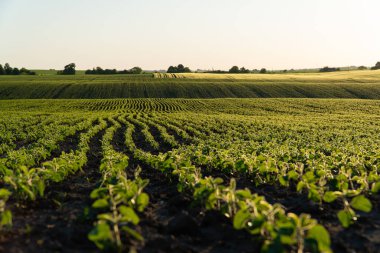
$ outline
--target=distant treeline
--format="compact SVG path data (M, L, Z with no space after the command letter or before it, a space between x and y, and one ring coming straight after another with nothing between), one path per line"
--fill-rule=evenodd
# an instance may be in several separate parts
M143 72L143 70L139 67L135 67L128 70L123 70L119 71L115 69L102 69L101 67L97 67L90 70L90 69L85 71L85 74L93 74L104 75L123 74L142 74Z
M17 69L19 68L13 68L7 63L5 63L4 68L0 63L0 75L22 75L20 74L29 75L35 75L36 73L25 68Z
M340 68L332 68L327 66L323 68L321 68L319 72L333 72L340 71Z
M289 70L268 71L264 68L260 69L261 70L255 69L251 70L247 69L244 67L239 68L238 66L234 66L228 71L221 70L203 71L200 72L204 73L226 74L228 73L231 74L235 74L256 73L264 74L269 73L277 73L281 72L283 73L294 72L298 72L299 71L293 69ZM332 72L341 71L341 68L329 67L327 66L320 69L319 68L319 72ZM379 70L380 68L380 62L377 62L375 66L369 69L374 70ZM359 70L366 70L370 68L368 68L364 66L360 66L355 69ZM314 70L318 72L318 69Z
M335 68L325 67L319 70L321 71L318 72L333 72L342 70L339 68ZM380 62L377 62L374 67L369 68L372 70L379 70L380 68ZM356 69L361 70L367 70L368 68L364 66L360 66Z
M251 70L247 69L244 67L239 68L238 66L233 66L233 67L228 70L230 71L217 70L207 71L204 73L210 73L221 74L225 73L236 74L244 74L255 73L259 73L263 74L267 73L267 70L265 68L259 69L261 70L255 69Z
M277 73L281 72L285 73L290 72L297 72L293 69L289 70L271 71L267 71L265 68L259 69L261 70L256 69L250 70L243 67L234 66L227 71L222 70L202 71L198 71L204 73L212 73L221 74L226 73L235 74L258 73L262 74L271 73ZM135 67L131 69L127 70L105 69L100 68L102 67L96 67L85 71L85 74L111 75L118 74L142 74L143 70L139 67ZM36 73L23 68L20 70L16 68L11 68L7 62L3 68L0 64L0 75L11 75L28 74L33 75ZM179 66L170 66L167 71L167 73L190 73L192 72L190 68L186 67L182 64L177 65ZM62 71L58 71L57 74L64 75L75 75L76 71L75 68L76 66L74 62L70 64L66 65ZM319 69L319 72L331 72L340 71L340 68L330 67L326 66L326 67ZM370 69L372 70L376 70L380 69L380 62L377 62L375 66ZM361 66L355 69L362 70L368 69L365 66ZM318 68L314 71L317 72Z
M189 67L185 67L184 65L180 64L177 66L170 66L167 71L167 73L190 73L192 72Z

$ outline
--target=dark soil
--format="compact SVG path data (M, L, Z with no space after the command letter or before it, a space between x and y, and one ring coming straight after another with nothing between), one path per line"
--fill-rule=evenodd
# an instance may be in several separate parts
M132 137L135 143L135 145L145 152L149 152L155 155L156 155L159 153L158 151L153 149L150 144L146 142L145 137L141 133L142 127L141 127L138 125L132 124L134 123L130 121L129 123L134 125L135 127L135 129L132 135Z
M58 143L58 148L57 148L52 151L50 156L40 163L46 162L44 161L49 161L55 158L55 157L59 157L63 152L68 153L72 150L76 150L79 144L80 140L80 135L88 131L88 129L84 129L84 130L77 131L75 134L67 137L62 141Z
M180 124L176 122L171 122L171 124L182 129L184 131L191 137L193 138L198 136L194 133L195 132L188 130L190 129L182 128L184 127Z
M185 140L182 136L178 135L175 131L169 128L166 128L167 131L169 135L172 135L175 139L179 145L189 145L190 143L190 141L189 140Z
M175 131L169 127L167 127L164 125L157 122L154 122L166 128L168 134L173 136L177 142L178 144L183 145L189 145L190 143L190 141L188 140L186 140L179 135L178 135L176 131ZM183 131L185 131L184 129ZM190 134L189 135L190 137Z
M93 243L87 239L87 235L92 228L93 214L84 215L84 210L93 203L89 196L92 190L95 189L100 179L99 167L101 158L101 145L100 140L105 131L102 131L91 139L90 144L91 149L88 155L88 163L80 174L73 175L63 182L56 184L52 184L46 191L48 196L32 203L17 205L11 202L11 208L13 215L13 228L9 231L2 233L0 237L0 252L20 253L27 252L98 252Z
M174 148L164 141L159 131L155 126L148 124L151 134L153 135L155 139L160 145L158 152L165 153L173 149Z

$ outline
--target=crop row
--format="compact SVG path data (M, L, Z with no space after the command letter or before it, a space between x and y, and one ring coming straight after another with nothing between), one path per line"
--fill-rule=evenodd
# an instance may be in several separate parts
M115 119L109 118L112 126L106 130L102 140L102 148L103 158L99 169L102 174L102 181L99 187L91 192L91 198L94 199L93 208L98 210L97 220L94 228L89 234L89 239L95 243L101 250L108 250L112 249L121 252L125 247L122 239L124 234L133 237L138 240L143 240L142 236L132 227L139 224L139 219L138 212L143 212L149 201L149 196L143 191L149 180L143 179L139 176L141 168L136 169L133 179L127 178L126 172L129 158L125 154L115 151L111 143L115 133L121 126Z

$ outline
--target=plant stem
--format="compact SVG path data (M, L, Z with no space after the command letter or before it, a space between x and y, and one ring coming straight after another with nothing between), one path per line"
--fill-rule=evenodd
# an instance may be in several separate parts
M121 253L122 251L122 244L121 240L120 233L117 220L118 220L118 216L117 207L115 202L113 196L112 186L109 186L110 199L112 204L113 220L113 229L115 237L116 244L118 251L119 252Z

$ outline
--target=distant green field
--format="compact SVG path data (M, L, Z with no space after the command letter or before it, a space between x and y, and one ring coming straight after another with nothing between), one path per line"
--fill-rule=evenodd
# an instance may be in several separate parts
M36 72L37 75L57 75L57 71L59 70L49 69L51 70L43 70L37 69L35 70L31 70L35 72ZM84 75L85 73L85 71L83 70L77 70L76 73L78 75Z
M380 71L346 71L331 73L271 74L262 75L258 74L233 75L229 74L188 74L168 75L164 74L126 75L83 75L67 76L49 75L49 70L36 76L0 76L0 99L17 99L56 98L68 99L79 98L351 98L380 99Z

